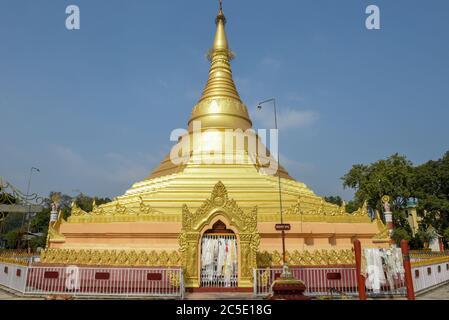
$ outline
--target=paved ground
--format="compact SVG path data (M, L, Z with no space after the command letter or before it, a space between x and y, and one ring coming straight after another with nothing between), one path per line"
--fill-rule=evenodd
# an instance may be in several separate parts
M26 298L18 296L7 291L2 288L0 288L0 300L25 300Z
M449 300L449 283L445 285L440 287L417 297L417 300Z

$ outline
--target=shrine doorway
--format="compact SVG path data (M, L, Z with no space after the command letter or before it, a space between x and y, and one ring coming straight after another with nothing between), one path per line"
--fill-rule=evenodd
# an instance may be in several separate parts
M204 232L201 241L200 268L200 287L227 288L238 287L238 243L236 235L232 230L228 229L223 221L219 220L213 224L212 228Z

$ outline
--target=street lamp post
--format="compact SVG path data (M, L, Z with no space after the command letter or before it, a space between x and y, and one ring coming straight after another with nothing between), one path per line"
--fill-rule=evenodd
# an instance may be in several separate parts
M286 259L285 240L285 230L289 230L289 225L284 224L283 217L282 198L282 194L280 170L280 158L279 145L278 147L277 159L278 165L278 182L279 196L280 218L281 223L279 227L281 232L282 242L282 247L283 269L279 279L275 279L271 286L272 293L269 297L270 300L282 299L283 300L309 300L310 297L303 296L306 289L305 283L301 280L295 279L292 273L289 269ZM267 100L263 101L258 104L258 110L262 109L262 105L266 103L272 102L274 110L275 129L278 130L277 115L276 102L275 97ZM275 230L278 230L277 225Z
M280 164L279 139L278 140L278 150L277 154L278 170L277 168L278 178L279 199L280 215L280 220L282 226L283 224L283 217L282 198L280 170L279 169ZM266 100L259 103L257 107L260 111L262 109L262 105L271 102L274 109L274 114L275 128L278 132L277 113L276 104L276 100L275 98L271 98ZM281 228L282 246L282 253L283 263L284 269L285 269L287 265L286 261L285 238L285 232L283 228Z

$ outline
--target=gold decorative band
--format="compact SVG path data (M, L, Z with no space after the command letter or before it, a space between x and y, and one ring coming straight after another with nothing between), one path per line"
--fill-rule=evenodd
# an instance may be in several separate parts
M295 250L291 252L286 251L286 259L288 264L292 266L315 266L340 265L355 264L355 257L353 252L351 249L341 250L326 250L307 251L301 251ZM282 254L275 250L271 253L265 251L257 253L257 266L261 268L268 267L282 266Z
M41 263L58 264L102 265L107 266L152 266L156 267L181 266L181 257L178 251L172 251L170 252L164 251L127 250L107 250L85 249L75 250L77 249L47 249L41 252Z

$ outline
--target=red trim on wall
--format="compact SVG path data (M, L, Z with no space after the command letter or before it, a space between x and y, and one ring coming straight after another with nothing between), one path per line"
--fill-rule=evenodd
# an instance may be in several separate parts
M95 280L109 280L110 278L110 273L108 272L96 272L95 275Z
M148 273L147 276L147 280L152 281L161 281L162 279L162 274L160 273Z
M45 271L44 274L44 279L57 279L59 276L59 272L55 271Z

